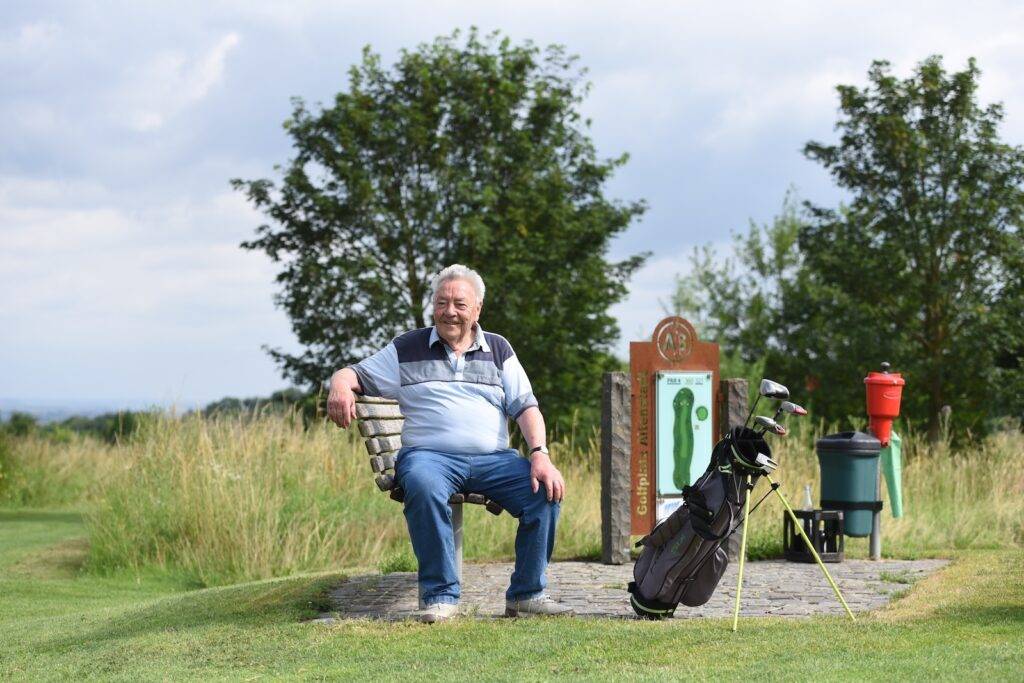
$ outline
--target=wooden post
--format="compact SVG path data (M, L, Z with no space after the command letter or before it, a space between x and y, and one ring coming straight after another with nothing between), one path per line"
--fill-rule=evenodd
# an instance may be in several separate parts
M631 465L630 455L631 439L630 379L628 374L623 372L604 373L602 392L601 443L601 504L602 526L602 562L606 564L622 564L630 561L631 521L630 501Z
M748 383L747 379L732 378L721 380L719 387L720 438L724 436L731 428L742 425L747 416L748 404ZM744 524L741 524L728 540L726 546L727 555L731 561L737 560L740 550L741 539Z

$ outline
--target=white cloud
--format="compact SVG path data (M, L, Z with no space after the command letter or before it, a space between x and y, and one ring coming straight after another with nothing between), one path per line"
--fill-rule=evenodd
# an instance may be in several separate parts
M237 249L262 220L239 194L225 189L228 177L264 177L291 153L280 127L293 94L325 103L345 82L344 72L367 42L390 64L398 50L471 25L542 44L563 43L588 67L595 88L584 104L600 154L631 153L632 160L614 176L612 195L649 200L650 212L615 243L625 254L655 248L656 256L633 278L627 300L611 311L620 319L623 356L630 340L646 338L662 315L677 273L688 271L691 243L720 242L749 218L769 220L790 183L797 183L813 201L831 202L829 179L797 151L808 138L832 139L836 83L863 83L871 59L888 58L901 76L929 54L944 54L947 68L959 69L974 55L983 71L979 99L1006 102L1005 140L1024 143L1024 6L1005 2L866 2L840 5L808 1L692 3L521 0L513 4L442 2L428 8L412 0L372 4L327 0L146 3L113 1L100 13L93 4L56 0L49 20L43 8L0 6L0 48L0 291L0 371L8 392L28 393L72 379L83 396L94 385L122 395L215 396L235 390L230 375L256 377L246 391L268 391L282 383L258 345L293 344L284 314L272 307L274 269L262 255Z
M109 193L99 202L95 186L52 183L19 183L30 190L15 199L10 191L0 191L0 285L6 293L0 303L0 319L21 320L17 334L63 327L68 319L77 321L76 337L81 344L116 344L124 323L148 339L166 338L169 326L178 328L180 343L239 322L272 314L273 268L264 256L239 249L238 242L250 235L255 216L250 208L232 194L220 194L201 202L186 201L151 208L143 212L117 207L115 193ZM68 207L47 206L46 196L62 187ZM236 318L214 318L201 323L200 317L231 312ZM2 189L18 183L0 183Z
M170 51L159 54L141 68L130 70L128 81L121 89L119 95L126 105L126 122L129 127L140 132L149 132L160 128L171 118L189 106L203 100L214 86L223 80L227 55L240 43L240 37L236 32L230 32L222 37L210 48L196 58L190 59L181 51Z
M5 34L0 34L0 59L37 59L43 56L43 52L54 47L61 34L60 26L51 22L32 22L20 26L16 29Z
M732 94L723 96L724 105L714 120L710 121L699 137L703 147L715 150L745 148L758 136L766 134L772 129L797 123L809 124L835 108L837 100L835 86L840 83L858 83L864 76L849 65L826 64L809 64L806 71L786 74L774 80L766 80L753 77L735 85L731 90Z

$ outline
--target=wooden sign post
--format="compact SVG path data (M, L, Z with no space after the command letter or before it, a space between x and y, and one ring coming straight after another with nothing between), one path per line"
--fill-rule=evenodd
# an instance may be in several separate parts
M650 342L630 342L632 440L631 457L631 530L636 535L648 534L658 521L680 505L682 487L693 482L707 467L713 446L718 437L719 348L717 344L700 341L691 323L681 317L671 316L658 323Z

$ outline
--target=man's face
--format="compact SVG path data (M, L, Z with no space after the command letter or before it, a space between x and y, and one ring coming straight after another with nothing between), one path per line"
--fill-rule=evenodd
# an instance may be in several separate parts
M482 307L471 284L463 278L445 281L435 294L433 316L439 334L447 343L452 344L471 334L472 327L478 320Z

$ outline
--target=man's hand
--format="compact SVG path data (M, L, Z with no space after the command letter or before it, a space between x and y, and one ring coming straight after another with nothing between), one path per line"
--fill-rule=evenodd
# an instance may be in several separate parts
M532 489L535 494L538 490L541 482L546 487L547 500L561 503L565 492L565 483L561 473L553 464L547 454L537 452L530 457L531 467L531 479Z
M344 371L340 371L332 378L330 391L327 404L329 418L340 427L347 428L356 417L355 408L356 399L354 392L344 376Z

